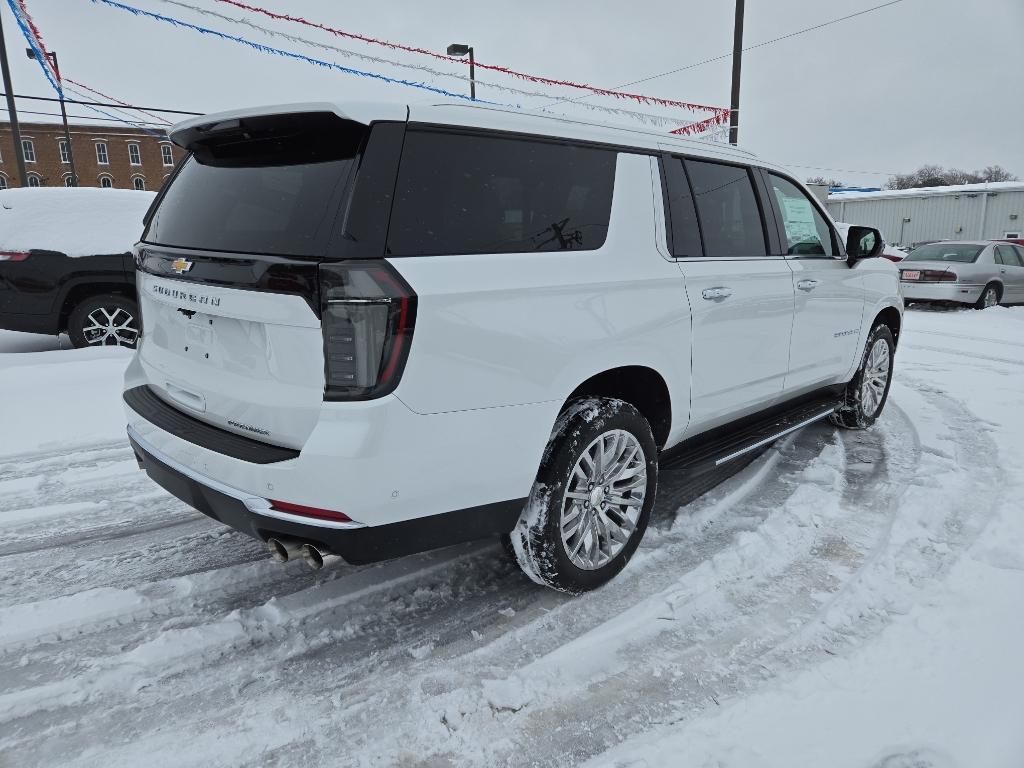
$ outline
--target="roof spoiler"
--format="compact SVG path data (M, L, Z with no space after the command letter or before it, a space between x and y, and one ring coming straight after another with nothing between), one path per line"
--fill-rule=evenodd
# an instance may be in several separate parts
M306 113L332 113L343 119L368 125L372 122L381 120L404 121L408 119L408 109L406 105L382 103L354 103L344 106L329 102L309 102L274 106L249 108L210 114L189 119L173 126L169 132L170 140L183 149L190 151L194 143L222 131L228 133L238 130L246 118L296 115Z

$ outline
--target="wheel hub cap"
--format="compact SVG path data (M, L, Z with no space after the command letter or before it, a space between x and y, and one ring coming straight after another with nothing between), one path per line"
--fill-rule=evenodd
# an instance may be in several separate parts
M135 320L131 313L120 307L99 307L91 312L87 317L83 329L83 335L89 345L111 345L130 346L136 343L138 333L135 324Z
M883 339L877 339L872 346L867 357L862 377L861 388L861 404L864 415L871 417L877 413L883 399L890 374L891 358L888 343Z
M573 564L584 570L593 570L602 567L620 553L634 533L643 507L647 483L647 469L645 453L634 435L624 430L610 430L597 437L582 453L573 467L563 498L560 525L561 536L565 551Z

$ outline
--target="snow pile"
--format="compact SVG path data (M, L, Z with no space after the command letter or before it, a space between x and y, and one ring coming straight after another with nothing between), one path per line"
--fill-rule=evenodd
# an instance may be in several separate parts
M142 235L143 217L155 197L155 193L142 191L86 188L27 188L0 191L0 250L25 251L34 249L60 252L72 257L103 254L117 254L129 251Z

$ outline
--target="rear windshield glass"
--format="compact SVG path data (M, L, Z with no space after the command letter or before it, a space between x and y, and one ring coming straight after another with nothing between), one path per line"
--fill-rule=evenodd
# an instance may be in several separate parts
M388 254L405 256L422 255L497 253L595 249L604 244L608 231L617 154L611 150L526 139L411 130L406 136L388 238Z
M984 246L973 244L941 243L934 243L918 247L907 255L904 261L943 261L948 262L971 263L975 261Z
M365 136L366 128L330 115L310 114L242 121L195 143L193 153L175 177L150 222L143 240L162 245L258 254L324 257L331 233L351 181L356 158Z

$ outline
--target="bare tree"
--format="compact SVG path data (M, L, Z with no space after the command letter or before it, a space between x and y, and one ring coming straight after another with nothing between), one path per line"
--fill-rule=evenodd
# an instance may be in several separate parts
M912 173L892 175L886 185L886 189L906 189L937 186L958 185L983 182L1016 181L1017 177L997 165L989 166L982 170L971 172L955 168L947 168L937 165L924 165Z
M991 182L998 182L1017 181L1019 178L998 165L987 166L987 167L975 173L980 177L978 181Z

